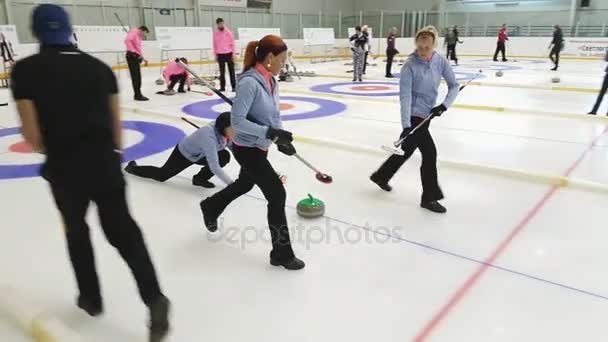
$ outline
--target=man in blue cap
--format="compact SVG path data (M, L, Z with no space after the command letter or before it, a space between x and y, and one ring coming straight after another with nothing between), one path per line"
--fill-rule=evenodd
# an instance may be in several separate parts
M103 311L102 299L89 232L89 228L85 220L86 211L91 201L96 203L101 224L108 240L119 252L130 268L136 280L141 297L150 310L150 342L162 341L169 331L168 316L170 303L161 291L154 268L139 227L129 213L125 195L125 184L121 169L121 152L122 146L120 114L117 81L111 68L95 58L74 48L70 41L72 30L67 13L61 7L50 4L42 4L34 10L32 18L34 34L40 42L40 52L18 62L13 69L11 87L22 124L21 131L25 139L33 148L46 154L46 161L41 171L50 184L53 196L64 221L69 254L75 272L79 290L78 306L92 316L100 315Z

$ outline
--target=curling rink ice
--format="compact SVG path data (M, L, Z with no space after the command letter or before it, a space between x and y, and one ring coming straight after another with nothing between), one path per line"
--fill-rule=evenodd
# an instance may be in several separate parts
M393 193L382 192L367 179L387 156L379 147L396 139L401 131L398 98L398 81L383 78L385 63L379 58L369 69L363 83L352 83L343 61L312 64L296 61L301 69L315 70L319 76L280 84L285 126L299 136L295 144L299 153L335 179L330 186L315 181L314 174L297 161L272 150L270 157L276 170L287 176L288 214L295 253L308 264L302 272L291 272L269 266L265 200L257 188L227 208L218 233L210 234L204 229L198 203L216 191L193 187L189 179L199 170L193 167L163 184L126 175L130 206L145 235L165 292L173 302L172 333L168 341L274 342L367 341L397 342L414 341L604 341L608 311L608 237L605 221L608 196L608 108L604 103L596 118L584 115L591 109L602 81L604 62L563 60L560 71L551 73L548 59L521 59L504 63L478 58L463 59L455 71L462 84L482 69L483 75L462 91L453 107L430 125L439 151L439 171L448 213L438 216L420 208L419 154L415 155L392 180ZM45 181L27 173L42 157L20 150L15 109L12 102L0 117L0 188L2 194L0 256L0 301L10 300L14 290L37 306L36 319L54 318L85 341L114 342L146 341L146 313L128 269L102 235L94 207L89 212L106 313L99 319L91 319L74 306L76 291L62 233L62 225ZM119 71L123 99L127 156L134 156L143 164L161 165L180 138L194 129L179 118L183 115L201 124L228 107L215 97L192 93L168 97L155 95L158 68L144 69L144 92L152 101L134 103L126 70ZM294 206L309 193L326 202L326 217L310 221L297 216ZM27 341L7 317L0 316L0 341ZM226 171L235 178L239 167L233 159ZM0 97L9 99L8 90L1 90ZM446 92L444 83L439 91L441 100ZM561 83L552 83L553 76L560 76ZM503 69L503 78L494 74Z

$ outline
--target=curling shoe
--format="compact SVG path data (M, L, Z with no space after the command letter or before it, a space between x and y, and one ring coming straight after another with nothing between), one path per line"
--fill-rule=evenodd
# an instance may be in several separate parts
M168 319L170 308L170 301L163 294L159 298L149 305L150 316L149 335L149 342L159 342L163 341L168 334L169 330L169 323Z
M420 206L430 211L437 213L446 213L447 211L448 210L437 201L431 201L429 202L422 202Z
M217 231L218 227L218 218L210 213L209 210L209 199L207 198L200 203L200 207L203 217L204 223L208 231L213 232Z
M103 312L103 306L100 299L93 299L82 296L79 296L77 300L77 306L91 316L94 317L101 315Z
M273 266L279 267L281 266L288 270L300 270L304 268L305 267L305 263L301 260L294 256L293 258L288 261L284 262L279 261L271 258L269 263Z
M375 173L370 176L370 180L380 187L383 190L387 192L391 192L392 191L392 187L388 184L388 182L381 179L380 178L377 173Z

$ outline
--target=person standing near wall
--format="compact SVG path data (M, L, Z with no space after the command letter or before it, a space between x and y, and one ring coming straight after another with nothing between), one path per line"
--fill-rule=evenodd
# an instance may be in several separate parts
M459 92L459 84L456 80L452 67L446 59L434 51L438 34L432 25L419 30L415 37L416 51L411 54L401 70L400 92L401 117L403 130L400 138L406 138L401 146L404 155L393 154L378 170L371 175L370 179L384 191L392 191L389 181L399 169L412 155L416 149L420 150L422 156L421 175L423 191L420 206L435 213L444 213L448 210L438 202L445 197L438 183L437 164L437 150L430 132L430 120L424 121L432 115L437 117L442 115L455 100ZM448 91L443 103L436 105L438 94L438 87L442 77L447 81ZM418 129L410 136L414 128Z
M559 25L555 25L554 27L552 43L548 46L551 50L549 57L555 66L550 70L557 71L559 64L560 53L563 48L564 44L563 33L561 28Z
M388 34L387 41L387 48L386 52L387 58L386 72L385 77L388 78L395 78L392 74L392 66L395 55L399 54L399 52L396 48L397 31L397 27L392 27Z
M162 293L153 264L140 229L129 213L125 191L125 183L121 169L122 130L117 81L112 69L101 61L74 48L70 40L72 29L67 12L60 6L44 3L35 9L32 16L32 28L34 35L40 42L40 52L18 62L13 70L11 86L21 122L21 132L24 138L35 150L44 152L47 158L40 172L48 182L57 207L63 219L69 254L76 277L79 293L76 305L93 317L103 313L102 296L88 227L85 217L91 201L96 203L101 225L109 243L116 248L131 270L138 287L140 296L150 311L150 342L158 342L164 339L169 329L168 315L171 303Z
M604 97L608 89L608 65L605 70L605 73L603 83L599 94L595 104L591 112L587 113L591 115L596 115L600 107ZM608 63L608 49L606 49L605 61L607 61Z
M507 25L503 24L501 28L498 32L498 38L496 50L494 56L493 61L498 61L498 53L501 52L502 54L502 61L505 62L507 61L506 56L506 41L509 40L507 30Z
M362 82L362 78L364 67L366 51L365 51L368 40L368 36L363 33L361 27L357 26L354 31L356 31L354 35L350 37L351 50L353 54L353 82L357 81Z
M369 33L369 25L365 25L361 27L361 29L362 33L367 37L367 41L365 47L364 61L363 66L363 70L362 74L365 75L367 66L369 53L371 52L371 41Z
M149 99L142 95L141 89L142 83L141 67L140 65L142 62L147 65L148 63L143 56L142 43L145 34L149 33L149 29L145 26L140 26L139 28L135 28L128 32L125 42L127 52L126 55L126 59L130 73L134 95L134 100L139 101L148 101Z
M216 61L219 63L220 75L220 91L225 92L226 88L225 70L227 64L232 90L233 93L236 88L236 80L234 59L233 58L235 50L235 42L233 33L226 27L223 19L219 17L216 21L217 28L214 32L213 39L213 43L214 53L216 57Z
M445 45L447 45L447 52L446 57L448 61L450 60L455 61L456 65L458 65L458 60L456 54L456 45L458 41L456 35L455 37L454 31L450 31L448 28L445 38Z

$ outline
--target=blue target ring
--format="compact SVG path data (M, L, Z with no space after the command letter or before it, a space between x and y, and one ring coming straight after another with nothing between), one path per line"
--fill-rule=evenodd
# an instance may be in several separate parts
M339 94L343 95L362 96L371 96L376 97L391 96L395 96L399 95L399 91L398 91L367 93L348 92L344 91L334 90L335 87L351 85L351 86L355 87L363 85L376 85L395 86L399 84L395 82L342 82L340 83L333 83L317 85L310 88L313 91L322 93Z
M132 130L142 133L144 137L143 140L136 144L127 148L124 152L123 160L131 160L140 159L166 150L173 147L184 138L185 134L177 128L170 126L158 123L139 121L123 121L123 129ZM42 164L36 163L34 164L8 165L0 165L0 179L6 179L29 178L39 176L39 170ZM8 128L4 129L0 129L0 137L15 135L19 134L19 128Z
M345 111L347 107L342 103L336 101L311 97L289 96L281 96L280 100L287 100L309 102L318 105L318 109L311 111L302 113L283 115L281 117L283 121L300 120L317 118L331 116ZM214 109L214 106L225 103L223 99L215 99L213 100L207 100L193 103L183 107L182 111L187 114L206 119L215 119L221 113Z

